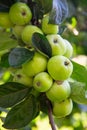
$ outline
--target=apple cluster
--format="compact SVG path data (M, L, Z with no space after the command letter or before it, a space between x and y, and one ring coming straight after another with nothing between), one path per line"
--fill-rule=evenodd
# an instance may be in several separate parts
M9 14L5 14L8 18L7 20L9 21L5 27L9 27L9 25L12 29L12 33L16 36L17 39L21 39L25 45L29 50L29 47L34 49L32 41L32 37L35 32L37 32L45 36L47 39L51 47L52 51L52 56L49 58L44 55L35 49L35 53L33 57L30 61L25 62L22 66L22 68L17 70L17 71L14 75L13 81L16 82L18 82L30 87L32 86L37 92L41 93L45 93L48 99L52 104L53 115L54 115L59 118L64 117L68 115L72 112L73 104L72 100L70 99L71 89L70 85L68 81L73 71L73 66L70 60L70 57L71 59L73 53L73 49L69 41L65 39L62 38L58 33L59 29L58 25L52 24L49 23L49 14L43 16L43 18L41 20L41 25L39 28L37 25L33 25L31 21L32 17L32 12L28 5L27 4L20 2L16 2L18 3L13 4L9 11Z

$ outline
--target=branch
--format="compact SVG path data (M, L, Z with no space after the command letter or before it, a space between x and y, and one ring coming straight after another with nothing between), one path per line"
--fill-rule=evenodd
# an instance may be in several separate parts
M52 113L52 109L51 104L49 100L46 100L46 102L48 110L49 121L51 126L52 130L56 130L55 122L54 121Z

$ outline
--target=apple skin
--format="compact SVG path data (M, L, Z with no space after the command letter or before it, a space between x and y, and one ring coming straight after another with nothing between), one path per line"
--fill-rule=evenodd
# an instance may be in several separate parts
M22 39L25 44L32 46L32 35L36 32L41 33L39 34L43 34L42 30L38 27L34 25L28 25L23 29L22 34Z
M25 26L15 25L12 29L12 31L16 38L21 39L21 34Z
M64 40L60 35L56 34L50 34L52 35L47 35L46 37L49 42L50 46L51 44L52 52L52 56L59 55L63 55L66 51L66 46Z
M21 69L19 69L15 72L14 76L13 81L16 82L23 84L29 87L32 87L33 85L33 78L31 77L29 77L23 73Z
M57 34L59 30L58 25L52 24L49 23L49 15L45 15L47 16L43 17L42 22L42 31L46 34Z
M72 99L67 99L61 102L53 102L53 115L58 118L62 118L69 115L72 111L73 107L73 104Z
M52 101L55 101L60 102L66 99L70 96L71 90L70 86L67 80L63 81L65 82L55 81L51 87L46 93L47 98Z
M4 28L8 28L13 27L13 23L11 21L9 17L9 13L1 12L0 13L0 26Z
M24 25L28 23L29 23L32 18L32 13L30 9L27 5L26 3L18 2L16 2L16 3L12 5L9 11L9 15L10 19L11 20L13 24L18 25Z
M34 77L33 84L33 86L37 91L42 92L46 92L51 86L53 82L53 80L50 75L46 72L42 72L38 74Z
M24 73L28 76L32 77L41 72L45 71L46 70L47 62L47 58L43 55L37 52L35 52L34 57L29 61L23 64L22 69Z
M65 39L64 39L66 47L66 52L64 54L65 57L70 58L72 57L73 53L73 48L69 41Z
M61 55L56 55L58 56L54 56L50 58L48 62L47 67L48 72L54 80L58 80L62 81L67 79L71 76L73 69L73 65L69 59L68 58Z

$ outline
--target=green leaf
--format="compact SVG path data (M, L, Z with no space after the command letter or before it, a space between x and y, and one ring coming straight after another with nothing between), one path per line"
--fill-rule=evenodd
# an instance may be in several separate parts
M33 45L36 49L49 57L53 56L52 55L52 50L50 45L46 37L43 35L39 33L34 33L32 38L33 44Z
M17 129L25 126L32 121L33 118L35 113L36 105L36 100L31 94L29 97L19 104L18 104L11 109L8 113L3 126L8 129Z
M71 77L76 80L80 82L83 82L87 84L87 68L73 61L72 60L73 66L73 72Z
M68 15L68 5L66 0L53 0L53 2L52 6L53 4L52 9L50 13L49 23L56 24L61 24L65 19Z
M52 1L54 0L35 0L35 3L36 1L39 7L41 13L42 12L44 14L49 12L52 8Z
M7 54L2 55L0 63L0 66L8 68L9 66L8 57L9 53L5 53Z
M71 99L77 103L82 104L87 104L87 88L86 84L79 82L72 82L74 83L70 83L71 89L71 93L70 98L73 98Z
M21 84L13 82L10 82L6 83L2 85L0 85L0 107L1 107L5 108L10 107L14 105L24 99L30 90L29 88Z
M34 51L31 51L25 48L16 48L12 50L9 55L9 62L10 66L15 67L20 67L25 61L30 60L31 60L34 54Z
M15 40L10 37L11 33L8 33L2 30L0 30L0 51L10 49L16 47L18 45L17 40Z

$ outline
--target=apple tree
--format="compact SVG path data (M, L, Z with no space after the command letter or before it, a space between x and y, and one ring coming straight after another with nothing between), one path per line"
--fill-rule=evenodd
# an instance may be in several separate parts
M52 130L56 130L56 121L53 119L56 117L60 119L67 117L69 117L72 112L74 108L74 104L87 104L87 67L81 65L72 60L74 56L74 50L73 46L69 40L68 36L66 32L67 26L66 20L70 19L75 12L72 12L73 8L70 8L70 5L78 5L76 1L66 0L11 0L5 1L7 0L1 0L0 3L0 107L2 111L6 110L7 113L3 122L3 128L10 129L20 129L27 126L29 124L40 114L40 112L44 113L49 116L49 120ZM75 32L76 34L76 30L72 30Z

